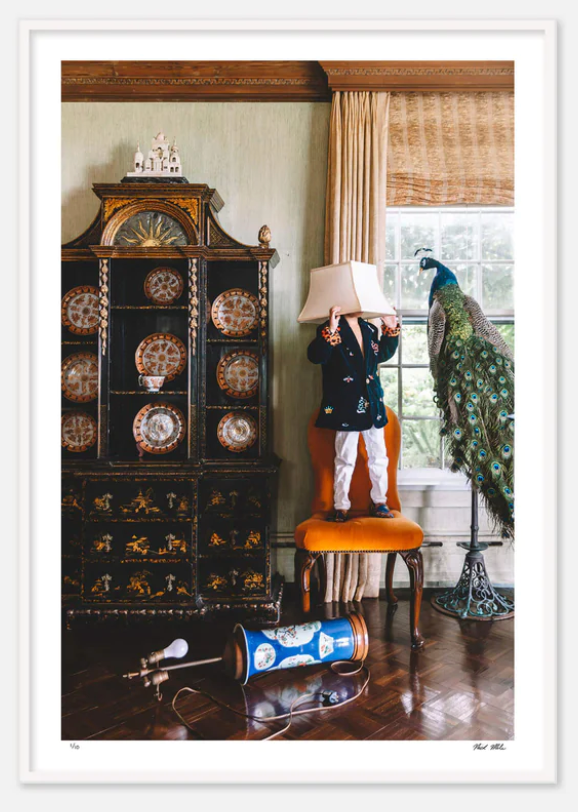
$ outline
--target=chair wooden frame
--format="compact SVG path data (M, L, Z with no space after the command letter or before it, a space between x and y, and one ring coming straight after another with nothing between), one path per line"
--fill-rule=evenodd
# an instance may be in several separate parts
M423 591L423 556L420 548L407 551L385 552L387 556L386 571L386 598L390 606L394 606L399 602L393 590L393 579L397 555L401 556L405 562L410 576L410 629L412 642L411 646L412 650L418 650L423 647L425 641L419 630L419 621ZM324 595L326 584L326 571L324 555L328 553L340 554L359 553L359 550L343 551L329 551L317 552L299 549L296 552L299 567L302 610L304 614L309 614L311 607L311 571L316 562L320 568L320 593Z

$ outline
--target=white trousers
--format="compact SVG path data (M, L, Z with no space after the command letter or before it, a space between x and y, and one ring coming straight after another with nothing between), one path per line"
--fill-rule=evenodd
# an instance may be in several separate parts
M350 486L357 459L359 435L363 434L368 457L368 463L369 475L372 486L370 495L374 504L385 503L388 485L388 459L385 445L383 428L372 427L362 432L336 432L335 445L334 498L334 509L339 510L349 510L351 506L349 495Z

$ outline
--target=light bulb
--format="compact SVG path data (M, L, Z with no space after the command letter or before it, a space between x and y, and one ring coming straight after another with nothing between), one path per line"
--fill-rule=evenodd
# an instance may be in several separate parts
M163 650L164 658L174 658L178 659L184 657L187 653L189 649L188 643L182 638L178 638L173 641L168 647Z

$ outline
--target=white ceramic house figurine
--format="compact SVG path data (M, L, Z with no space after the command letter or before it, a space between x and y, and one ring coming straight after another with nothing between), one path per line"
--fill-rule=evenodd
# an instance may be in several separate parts
M143 176L160 177L167 175L182 176L182 168L178 149L175 138L173 144L169 146L169 141L161 130L152 140L151 147L146 158L140 150L140 144L137 144L137 149L134 156L134 172L127 172L127 177Z

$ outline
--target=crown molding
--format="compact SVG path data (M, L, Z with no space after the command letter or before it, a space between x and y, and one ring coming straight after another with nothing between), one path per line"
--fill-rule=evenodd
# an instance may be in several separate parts
M325 74L317 61L244 61L156 62L136 61L98 62L62 61L62 102L113 101L169 101L173 102L216 101L331 101L331 95Z
M339 61L324 61L319 63L327 75L329 88L333 91L449 92L482 91L514 91L514 61L455 61L449 62L435 61L367 61L363 62Z
M111 102L150 101L193 102L197 101L278 102L288 101L331 102L332 91L452 92L463 91L512 91L514 87L514 63L502 61L443 62L309 61L232 61L176 62L121 61L109 62L63 61L62 66L62 102Z

